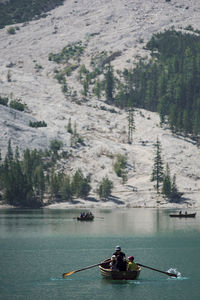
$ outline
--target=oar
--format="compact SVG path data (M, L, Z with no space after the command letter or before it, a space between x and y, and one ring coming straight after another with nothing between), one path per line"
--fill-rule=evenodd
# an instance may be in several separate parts
M93 265L80 269L65 273L63 273L62 277L65 278L66 278L66 277L78 272L92 268L100 265L106 262L112 261L110 260L110 259L103 262Z
M165 272L151 267L138 263L136 264L138 265L145 268L155 271L165 274L172 277L176 277L177 279L177 275L173 273Z

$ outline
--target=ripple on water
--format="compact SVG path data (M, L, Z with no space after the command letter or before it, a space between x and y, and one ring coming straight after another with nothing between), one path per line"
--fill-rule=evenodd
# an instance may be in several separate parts
M177 277L173 277L173 276L169 278L183 280L189 279L189 278L182 276L182 274L175 268L170 268L170 269L166 271L169 273L171 273L177 275Z

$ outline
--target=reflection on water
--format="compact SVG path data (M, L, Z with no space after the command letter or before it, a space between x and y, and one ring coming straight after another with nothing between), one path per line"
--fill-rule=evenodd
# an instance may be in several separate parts
M80 210L54 210L46 209L32 210L10 209L2 209L0 212L0 235L6 236L9 234L16 234L25 233L29 227L29 233L50 235L53 233L68 235L106 236L113 235L149 235L157 234L168 231L183 230L188 231L193 230L198 231L200 230L199 221L199 214L193 219L188 219L170 218L169 215L173 210L145 209L147 208L131 208L133 209L93 210L95 217L94 221L90 222L83 222L77 221L76 217L80 214Z

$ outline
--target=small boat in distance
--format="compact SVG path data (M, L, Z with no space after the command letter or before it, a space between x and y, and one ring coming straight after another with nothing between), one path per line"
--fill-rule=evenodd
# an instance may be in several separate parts
M100 266L99 266L101 274L104 278L115 280L134 280L138 279L141 269L141 268L139 265L138 270L134 271L125 271L111 270L110 267L109 262L110 264L110 260L104 260Z
M77 216L77 220L82 221L93 221L94 219L94 215L90 212L86 212L88 213L83 212L83 214L82 212L78 218Z
M189 215L186 211L184 214L180 212L178 213L180 214L172 214L168 215L171 217L184 218L195 218L196 214L197 213L191 213Z

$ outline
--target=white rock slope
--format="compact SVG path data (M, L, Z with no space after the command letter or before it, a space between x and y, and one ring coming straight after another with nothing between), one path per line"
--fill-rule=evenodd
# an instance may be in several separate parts
M13 146L19 145L20 150L27 148L47 148L52 139L59 139L63 141L65 150L70 150L70 136L67 132L66 127L70 117L77 125L78 132L84 139L86 146L73 150L73 158L60 166L67 172L73 172L80 166L85 174L92 174L92 195L96 196L95 191L97 185L103 176L107 175L114 183L113 195L117 198L107 203L81 201L82 205L94 205L111 206L120 204L126 206L168 206L165 202L157 197L150 178L152 170L156 138L160 139L162 146L163 159L165 163L169 163L171 173L177 175L177 183L179 190L184 192L188 204L199 207L200 171L199 149L190 141L173 136L170 131L159 127L159 118L156 114L138 110L135 114L136 131L133 136L133 145L127 144L127 115L124 111L114 114L95 108L105 103L92 99L80 106L64 97L59 84L54 78L54 69L56 64L48 60L48 54L58 52L69 43L80 41L88 41L87 49L81 61L88 65L91 57L100 51L121 51L122 55L116 58L113 62L115 70L121 70L136 61L138 55L148 55L142 48L153 34L173 26L178 29L191 25L196 29L200 29L200 2L196 0L169 1L159 0L109 0L67 0L63 5L50 12L46 18L24 24L18 24L20 29L13 35L9 35L6 28L0 30L0 95L12 98L20 98L28 107L29 113L20 113L0 105L0 150L5 154L9 137ZM127 154L129 169L127 184L123 185L120 180L113 172L113 157L118 153ZM34 129L28 126L30 120L43 120L48 124L47 128ZM75 76L68 80L75 90L80 88ZM36 71L36 65L43 66L40 71ZM11 81L6 80L9 73Z

